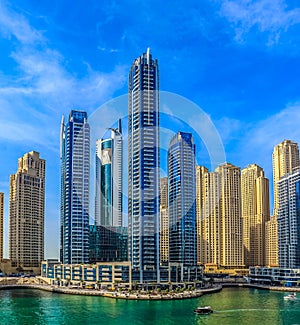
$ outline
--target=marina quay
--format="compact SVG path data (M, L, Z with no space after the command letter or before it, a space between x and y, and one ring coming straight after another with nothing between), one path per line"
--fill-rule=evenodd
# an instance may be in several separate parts
M267 285L276 286L295 287L300 285L300 269L291 268L269 267L249 267L249 278L252 283L258 283Z
M143 284L139 282L139 272L132 270L131 262L98 262L94 264L63 264L57 260L49 260L41 262L41 279L50 285L69 286L77 286L89 288L96 288L113 289L120 288L137 289L137 287L159 287L163 286L170 287L170 286L179 287L183 286L193 288L202 287L203 271L200 266L189 267L185 266L180 263L171 263L160 268L160 277L159 281L153 281L153 275L151 271L145 272L146 280Z
M49 261L43 261L41 265L41 276L43 280L52 285L64 285L62 286L77 285L84 286L88 288L95 288L95 284L99 287L108 287L114 289L115 285L118 283L125 287L131 287L132 283L132 279L131 262L99 262L95 264L62 264L56 260L51 260Z

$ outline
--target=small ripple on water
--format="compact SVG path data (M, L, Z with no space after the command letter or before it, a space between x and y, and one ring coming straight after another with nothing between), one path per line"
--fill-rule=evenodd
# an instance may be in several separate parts
M221 313L238 312L244 312L253 311L257 311L261 312L263 310L261 309L231 309L227 310L213 311L216 313ZM276 309L264 309L264 311L268 311L272 312L275 311L279 311Z
M59 295L40 292L33 292L21 290L10 292L0 292L0 297L2 304L0 310L0 324L91 324L134 325L138 324L147 325L172 325L176 324L213 325L217 324L228 325L236 324L243 325L261 324L262 319L264 325L284 324L299 325L300 313L300 304L284 302L282 293L271 293L263 291L256 291L245 289L227 289L215 295L207 295L193 300L165 301L161 302L145 301L130 301L116 300L98 297ZM196 315L192 311L199 305L211 305L215 312L207 317Z

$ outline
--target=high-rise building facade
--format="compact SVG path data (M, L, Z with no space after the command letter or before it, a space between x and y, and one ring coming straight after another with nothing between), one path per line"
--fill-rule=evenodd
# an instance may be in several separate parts
M159 170L160 166L159 115L159 73L157 60L152 59L149 48L146 53L135 59L131 67L129 75L128 100L128 246L129 259L132 263L133 270L139 273L139 281L143 282L146 281L146 273L149 274L149 281L152 273L154 277L159 278Z
M277 218L279 207L278 186L278 182L282 177L296 169L300 166L299 151L298 144L290 140L284 140L279 144L274 147L272 158L273 168L273 181L274 203L274 216L270 222L266 226L266 231L270 231L268 233L270 237L266 237L269 241L270 248L272 245L272 251L268 250L268 246L266 246L266 253L269 260L266 261L266 265L278 265L279 263L278 255L279 255L278 248L279 250L278 241L278 232L274 231L278 229Z
M103 262L126 261L127 259L128 242L127 237L127 227L122 227L123 223L123 197L122 181L123 175L122 171L123 159L122 121L119 119L117 128L110 128L112 135L108 138L99 139L96 144L96 170L95 225L90 225L90 235L89 248L90 256L89 261L91 263L103 261Z
M198 247L198 263L200 264L213 263L219 265L221 265L222 236L222 223L221 214L222 210L221 199L221 178L218 172L214 172L208 173L207 169L204 167L197 170L198 172L197 183L199 204L197 201L197 211Z
M0 192L0 262L2 261L3 257L3 242L4 224L4 193Z
M122 125L120 119L118 123L118 128L111 128L111 137L106 139L101 139L97 141L96 146L96 187L95 194L96 192L95 207L95 226L111 226L118 227L122 226L123 209L122 198L123 193L122 186L123 145L122 136Z
M278 224L278 253L279 267L286 268L300 268L300 169L297 169L281 178L277 183L278 187L278 206L279 206L277 218Z
M116 262L127 261L128 242L127 227L103 226L90 225L89 236L89 263L104 262Z
M300 166L299 151L298 144L289 140L285 140L274 147L272 158L273 162L273 171L274 193L274 216L277 216L279 207L278 196L278 187L277 183L280 179L280 178L289 173Z
M210 220L205 218L207 206L207 196L209 177L209 173L207 168L203 166L196 166L196 214L197 236L197 263L202 264L202 260L206 254L210 250L208 246L209 240L205 237L210 234L210 229L209 224L205 223Z
M89 192L90 170L90 130L86 112L72 110L66 123L63 117L61 128L61 249L60 254L61 261L65 264L72 264L87 263L89 258Z
M10 196L9 219L9 255L11 260L12 266L22 268L39 268L41 262L44 258L44 220L45 198L45 160L40 158L40 153L32 151L18 159L18 171L10 176Z
M265 244L266 242L265 251L265 265L268 267L278 267L278 224L276 216L272 216L269 221L266 222L265 229Z
M160 178L160 263L163 264L168 262L169 260L169 221L168 198L168 177L162 177L164 178Z
M241 175L242 212L243 232L244 263L246 267L253 266L265 266L265 224L270 219L269 198L269 180L264 177L264 172L262 168L255 164L252 164L243 169Z
M196 255L196 177L195 154L195 146L192 133L178 132L171 140L168 152L168 165L169 187L169 249L169 261L192 266L197 264Z
M224 163L216 168L215 171L208 174L203 170L202 184L197 185L202 187L203 191L201 195L203 203L202 215L200 219L200 240L201 244L198 262L202 264L213 263L221 267L232 268L243 267L244 263L243 256L242 233L241 202L241 173L240 168L228 163Z
M242 242L242 229L241 206L241 173L240 168L228 163L216 167L216 172L218 175L219 181L220 198L218 207L220 215L220 230L221 238L220 243L221 247L220 252L220 265L226 267L239 267L244 266Z

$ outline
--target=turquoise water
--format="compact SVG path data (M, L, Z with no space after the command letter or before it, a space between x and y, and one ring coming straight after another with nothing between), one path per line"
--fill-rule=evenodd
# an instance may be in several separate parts
M216 324L220 325L233 324L257 325L264 324L300 324L300 300L295 302L284 301L283 297L287 293L277 292L271 292L253 289L239 288L227 288L218 293L203 296L195 299L172 301L134 301L118 300L100 297L66 295L34 290L26 290L18 289L6 291L0 291L0 324L119 324L123 325L144 324ZM193 310L200 305L210 305L214 310L214 314L202 316L194 314Z

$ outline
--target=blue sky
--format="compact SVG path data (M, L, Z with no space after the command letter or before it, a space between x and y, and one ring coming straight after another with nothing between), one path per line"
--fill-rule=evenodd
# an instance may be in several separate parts
M268 177L272 178L271 157L273 146L285 139L291 139L300 143L300 9L297 0L238 0L164 1L76 1L6 1L0 0L0 142L2 153L0 172L0 190L6 193L5 227L6 235L5 249L7 253L9 175L16 172L18 158L28 151L36 149L47 162L46 239L46 257L58 257L59 235L59 133L61 115L78 108L91 113L107 101L127 92L127 75L133 59L150 47L153 54L159 60L160 72L160 89L184 96L198 105L209 115L219 132L226 150L227 161L244 168L248 163L257 163L264 168Z

